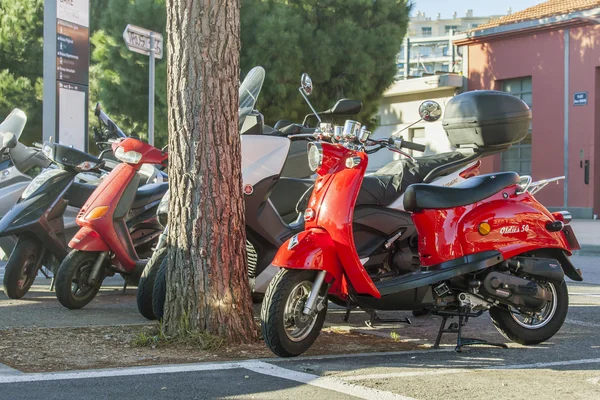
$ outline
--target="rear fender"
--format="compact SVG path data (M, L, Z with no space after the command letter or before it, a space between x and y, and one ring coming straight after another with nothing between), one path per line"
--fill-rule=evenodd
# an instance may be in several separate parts
M70 248L82 251L99 252L110 251L109 246L101 238L99 234L93 230L89 228L83 227L77 233L71 240L69 244Z
M331 284L330 293L336 295L347 295L342 288L343 286L343 269L334 244L330 236L324 229L312 228L312 229L298 233L286 241L279 249L271 265L281 268L312 270L323 270L327 272L325 281Z

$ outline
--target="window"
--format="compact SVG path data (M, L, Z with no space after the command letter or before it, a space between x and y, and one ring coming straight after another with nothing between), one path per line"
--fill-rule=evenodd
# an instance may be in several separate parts
M471 29L476 28L481 24L476 23L472 23L471 25Z
M432 28L430 27L422 27L421 30L422 36L428 37L432 36Z
M455 33L458 31L458 26L456 25L446 25L445 28L445 33L448 34L449 34L451 30Z
M530 123L529 133L525 139L519 143L513 146L502 154L502 171L514 171L522 175L531 175L532 127ZM524 77L526 78L510 79L502 82L502 90L520 98L532 109L532 77Z
M409 132L409 136L407 140L427 146L426 134L425 133L425 128L412 128ZM411 150L407 152L412 155L414 157L423 155L423 153Z

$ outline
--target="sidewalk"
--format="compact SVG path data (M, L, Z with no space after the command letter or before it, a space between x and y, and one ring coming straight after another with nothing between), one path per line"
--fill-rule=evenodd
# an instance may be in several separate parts
M600 220L584 219L574 219L570 224L573 228L575 234L581 246L580 254L600 254Z

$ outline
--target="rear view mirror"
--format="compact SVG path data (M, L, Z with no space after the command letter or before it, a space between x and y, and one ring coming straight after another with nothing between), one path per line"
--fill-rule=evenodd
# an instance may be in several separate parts
M16 147L18 142L16 136L11 132L7 132L3 134L3 142L2 144L3 148L12 148Z
M441 117L442 113L442 109L440 105L436 102L431 100L427 100L422 103L419 108L419 114L422 120L428 122L432 122L437 121Z
M313 88L312 81L308 74L307 73L303 73L301 77L301 87L305 95L309 96L312 92Z

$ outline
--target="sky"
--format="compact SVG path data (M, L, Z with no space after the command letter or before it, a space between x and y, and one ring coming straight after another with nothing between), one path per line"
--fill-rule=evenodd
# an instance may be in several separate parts
M507 11L508 7L512 7L513 12L522 10L545 1L546 0L412 0L414 5L412 15L419 11L425 12L427 16L434 18L438 12L441 13L441 18L450 18L455 10L459 17L465 15L467 9L472 9L475 16L500 15L505 15Z

